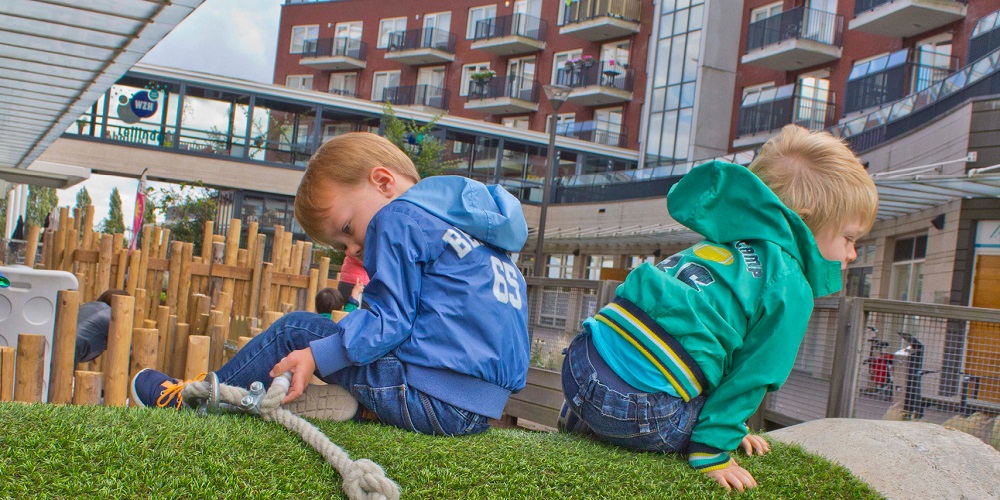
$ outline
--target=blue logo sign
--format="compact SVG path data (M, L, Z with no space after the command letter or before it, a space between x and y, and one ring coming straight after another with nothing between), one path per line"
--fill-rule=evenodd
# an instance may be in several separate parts
M156 113L158 106L157 102L154 97L151 97L147 91L143 90L138 92L131 97L130 104L131 111L140 119L152 117Z

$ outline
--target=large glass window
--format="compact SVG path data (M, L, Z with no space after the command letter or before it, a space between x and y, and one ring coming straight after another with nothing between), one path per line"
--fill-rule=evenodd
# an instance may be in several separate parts
M917 237L897 239L895 243L891 279L891 299L898 300L919 302L921 298L923 277L922 268L925 260L927 248L927 235Z
M473 7L470 8L468 14L468 20L466 38L469 39L474 39L476 36L477 23L484 20L491 19L496 17L496 4L492 5L489 5Z
M312 90L313 88L313 75L288 75L286 78L286 87L295 89Z
M392 71L388 72L378 72L374 74L371 98L372 101L382 101L384 97L384 89L389 88L398 87L400 80L400 71Z
M460 89L460 95L464 97L468 95L472 79L471 80L471 75L481 71L485 71L490 69L490 65L487 61L482 63L476 63L464 65L462 68L462 79Z
M221 155L244 156L246 151L247 122L250 112L248 95L235 94L211 89L188 86L183 100L182 125L179 136L179 147L189 151Z
M316 109L310 106L258 97L253 110L251 129L250 158L274 163L291 164L304 166L318 144L318 140L313 139L312 134L316 120Z
M402 32L406 30L407 17L400 17L398 18L389 18L380 20L379 31L379 35L377 43L377 48L384 48L388 47L390 34L397 32Z
M298 54L303 52L303 45L306 40L314 40L318 38L319 30L319 25L301 25L299 26L293 26L292 31L290 45L290 54Z
M614 262L615 256L611 255L591 255L588 260L587 273L587 279L594 280L599 280L600 276L601 270L605 268L614 268Z
M354 97L357 95L357 73L332 73L330 76L329 92L336 94Z
M654 50L652 67L653 81L646 128L644 166L649 167L680 162L688 160L691 143L690 129L692 125L701 47L701 37L704 14L704 1L700 0L665 2L662 11L656 41L652 46Z
M957 69L957 64L953 62L952 49L952 36L949 32L922 41L917 44L915 51L915 64L912 79L912 92L918 92L946 78L950 73L952 69Z
M558 279L568 279L572 278L575 256L571 254L563 254L561 255L550 255L548 258L546 277Z

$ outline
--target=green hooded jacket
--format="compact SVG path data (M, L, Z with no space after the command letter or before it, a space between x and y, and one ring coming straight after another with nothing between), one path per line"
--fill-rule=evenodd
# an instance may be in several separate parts
M813 299L841 290L841 263L826 260L819 252L809 227L746 167L716 161L697 166L672 187L666 199L671 216L706 239L656 265L645 264L632 271L616 292L617 298L587 322L598 350L616 373L634 372L634 366L624 366L638 359L654 369L659 383L670 382L668 391L689 400L703 393L707 396L692 434L688 460L696 469L709 470L726 466L730 460L727 451L735 450L748 432L745 422L760 404L766 392L779 389L791 371L813 307ZM633 349L630 357L604 356L609 349Z

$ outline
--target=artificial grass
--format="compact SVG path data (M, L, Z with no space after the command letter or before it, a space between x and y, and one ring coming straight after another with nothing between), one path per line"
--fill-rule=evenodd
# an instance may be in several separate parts
M191 411L1 403L0 408L0 498L315 498L341 495L339 475L313 449L279 425L242 415L200 416ZM368 458L382 465L388 476L400 485L403 498L701 498L726 497L724 490L692 468L680 457L633 452L575 436L498 428L481 435L457 438L423 436L380 425L315 421L318 427L355 459ZM754 475L760 485L739 498L881 498L874 490L851 476L847 470L793 446L772 442L772 452L764 457L738 457L738 461Z

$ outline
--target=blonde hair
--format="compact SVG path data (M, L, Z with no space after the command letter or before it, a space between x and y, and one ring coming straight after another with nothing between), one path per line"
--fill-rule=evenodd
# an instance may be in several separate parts
M831 228L839 232L852 222L859 222L864 233L874 225L877 212L878 194L874 183L858 159L845 143L826 132L812 132L795 125L785 125L780 133L767 141L749 167L778 197L786 206L799 215L814 234Z
M305 232L314 239L322 242L322 227L330 215L331 200L324 194L325 188L331 185L354 186L361 184L367 177L373 168L381 166L396 174L418 183L420 177L413 163L407 155L390 141L375 134L364 132L355 132L337 136L323 143L311 157L297 191L294 204L294 214Z

